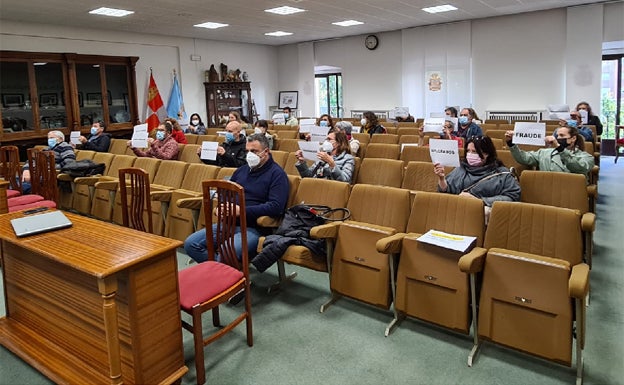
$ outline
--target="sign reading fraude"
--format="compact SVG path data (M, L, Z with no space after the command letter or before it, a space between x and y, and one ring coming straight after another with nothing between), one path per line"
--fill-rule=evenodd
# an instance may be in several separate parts
M459 150L457 145L457 141L453 140L435 139L429 139L429 148L431 159L434 164L438 163L443 166L460 167L459 156Z
M521 122L516 122L514 128L514 134L512 142L515 144L521 144L530 145L545 146L545 137L546 127L545 123Z

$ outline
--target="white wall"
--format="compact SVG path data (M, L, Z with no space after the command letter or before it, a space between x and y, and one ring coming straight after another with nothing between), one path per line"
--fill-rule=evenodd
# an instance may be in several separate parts
M624 41L624 28L623 24L624 16L624 2L614 3L604 4L603 42L618 41Z
M139 56L136 68L136 72L139 102L139 118L144 119L149 71L151 67L163 101L167 103L172 85L172 70L176 69L182 89L187 115L197 111L206 121L206 109L204 87L204 73L213 63L218 70L220 62L227 64L230 70L238 68L248 73L252 89L252 97L260 114L265 118L268 105L277 97L277 48L263 45L242 44L196 39L128 33L104 30L83 29L37 24L19 23L3 20L0 24L0 35L3 50L42 52L64 52L118 56ZM201 54L201 61L190 61L190 54Z

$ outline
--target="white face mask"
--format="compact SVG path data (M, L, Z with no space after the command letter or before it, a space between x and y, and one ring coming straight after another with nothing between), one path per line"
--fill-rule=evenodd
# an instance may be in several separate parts
M261 128L257 127L254 128L254 133L257 134L262 134L263 132Z
M333 151L333 146L331 142L327 140L323 142L321 146L321 151L325 152L330 153Z
M250 151L247 154L246 159L247 163L251 169L255 168L256 167L260 164L261 158L256 154Z
M193 120L190 122L194 125L198 125L199 124L199 120Z
M362 118L360 122L361 124L361 126L365 126L367 122L367 119L363 118Z

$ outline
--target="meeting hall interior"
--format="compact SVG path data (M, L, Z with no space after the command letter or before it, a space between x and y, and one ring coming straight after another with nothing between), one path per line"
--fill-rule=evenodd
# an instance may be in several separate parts
M75 155L107 163L106 175L59 179L54 204L74 222L71 228L23 238L16 237L8 220L23 213L11 209L5 185L0 192L1 218L0 384L284 384L457 384L624 385L624 230L624 159L624 69L624 1L620 0L232 0L136 1L2 0L0 4L0 146L17 147L18 161L28 163L28 148L44 146L52 130L88 136L93 124L101 120L112 140L107 154L78 150ZM256 120L267 120L274 139L273 158L289 174L289 204L328 202L351 210L351 219L322 225L327 241L327 259L283 258L262 273L251 265L245 275L245 300L220 304L221 325L238 319L240 325L231 329L213 327L214 314L203 313L203 334L223 333L205 346L182 324L193 324L193 307L180 311L179 274L200 265L191 260L182 246L186 237L209 222L202 208L202 179L228 179L235 169L213 166L199 171L202 140L223 142L222 132L232 110L242 117L251 136ZM470 222L468 199L439 193L430 159L408 158L406 149L418 138L418 126L444 118L446 108L473 109L485 135L491 137L505 165L514 167L523 203L496 202L486 225L479 205L476 225ZM595 164L577 191L548 172L517 164L504 134L521 123L545 123L546 136L584 102L602 125L584 145ZM352 183L313 184L298 174L294 161L301 127L289 128L281 122L284 106L291 109L290 116L318 127L321 114L354 124L353 138L360 140ZM178 119L184 130L192 114L199 114L207 130L205 139L191 133L175 161L142 162L125 145L139 124L166 116L173 96L177 97ZM131 166L150 168L152 234L124 228L117 170ZM430 229L465 236L474 234L476 247L465 254L415 241ZM386 131L381 136L356 132L364 113L372 111ZM2 151L2 167L10 161Z

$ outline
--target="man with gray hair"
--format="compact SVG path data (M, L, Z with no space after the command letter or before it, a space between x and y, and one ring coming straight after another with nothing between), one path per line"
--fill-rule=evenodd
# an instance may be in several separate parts
M76 158L73 147L65 141L65 137L62 131L55 130L49 132L47 141L48 147L45 151L53 151L55 158L55 166L58 171L67 164L76 160ZM23 168L22 177L22 189L24 194L28 194L31 189L30 179L31 179L29 167L29 163L26 163Z
M335 124L335 128L341 131L345 132L346 135L349 142L350 149L353 156L357 156L360 146L360 142L352 137L352 129L353 127L351 122L347 121L340 121Z

